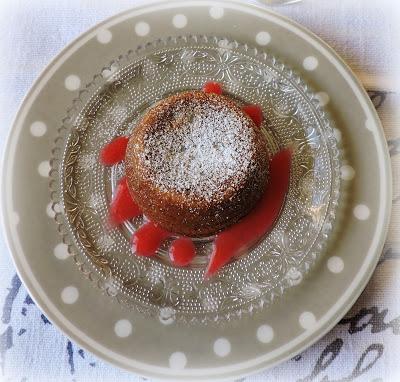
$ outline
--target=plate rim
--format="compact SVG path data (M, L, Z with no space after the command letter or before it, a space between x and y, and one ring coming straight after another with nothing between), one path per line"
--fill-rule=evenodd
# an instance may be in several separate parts
M384 174L386 178L385 186L386 190L382 189L382 197L384 204L380 206L383 216L375 250L368 263L362 263L366 268L358 283L340 306L338 312L317 329L308 334L305 341L299 345L293 346L286 356L274 360L261 361L256 365L244 367L238 371L234 372L234 377L243 377L274 366L281 363L314 344L330 331L350 309L361 294L369 281L378 262L388 231L390 219L392 192L392 177L391 164L381 122L371 101L361 83L345 61L324 41L307 28L287 17L260 5L244 3L239 0L225 0L218 3L223 4L235 4L247 8L253 9L281 20L286 23L292 25L315 41L331 55L346 72L348 77L362 97L374 125L378 127L376 130L377 138L382 148ZM115 359L110 359L96 348L85 342L57 318L57 313L48 308L45 301L37 295L34 285L35 278L31 279L24 270L13 241L6 212L7 207L6 194L6 181L2 181L1 188L1 213L2 229L6 244L18 275L37 306L50 317L53 324L63 333L72 339L83 348L87 349L101 359L109 363L140 375L160 379L160 375L147 369L141 369L126 365ZM48 63L38 76L21 102L10 129L5 143L1 173L3 180L6 172L6 160L10 155L10 142L16 129L17 123L39 83L49 71L65 53L83 38L113 20L120 18L133 12L168 3L172 8L178 4L188 4L181 0L170 2L163 0L149 0L105 19L83 32L68 44ZM186 380L210 380L192 375L178 374L163 375L163 380L176 380L181 377ZM194 0L190 3L204 6L211 5L211 1L203 2ZM233 378L219 374L213 380L224 380Z

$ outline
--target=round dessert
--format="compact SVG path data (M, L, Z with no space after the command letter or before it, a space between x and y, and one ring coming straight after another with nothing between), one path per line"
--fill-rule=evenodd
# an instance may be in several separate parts
M262 132L234 101L224 96L200 91L188 91L165 98L148 111L133 131L129 139L125 161L128 186L132 196L147 218L170 232L192 237L201 237L210 236L235 223L252 209L263 194L268 180L269 156L265 138Z

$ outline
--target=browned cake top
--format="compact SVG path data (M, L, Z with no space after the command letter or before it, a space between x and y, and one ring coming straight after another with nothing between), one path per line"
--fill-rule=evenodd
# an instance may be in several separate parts
M242 187L247 176L255 169L257 160L255 151L256 141L255 127L250 118L246 116L236 104L226 97L197 91L192 91L179 94L168 98L151 110L139 124L137 133L139 137L135 143L142 169L142 174L155 186L162 192L171 192L185 195L192 198L206 202L218 201Z

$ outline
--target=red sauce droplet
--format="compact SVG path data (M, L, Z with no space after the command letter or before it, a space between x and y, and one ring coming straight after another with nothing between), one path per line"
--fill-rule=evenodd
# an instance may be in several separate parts
M132 239L132 248L133 252L140 256L153 256L163 241L167 239L171 234L167 231L159 227L152 222L148 222L141 227L133 234Z
M217 82L213 82L212 81L205 83L203 87L203 91L206 93L214 93L220 95L224 92L223 91L221 84Z
M190 238L180 237L182 238L175 239L172 243L169 252L170 258L173 264L179 266L185 266L189 264L193 259L195 257L196 253L195 247L193 242Z
M110 166L118 163L124 160L127 146L129 138L122 136L123 137L118 137L113 140L104 147L100 152L100 162L106 166Z
M260 127L263 121L263 117L262 108L258 105L247 105L242 107L243 112L245 112L253 121L257 127Z
M292 153L290 149L285 149L273 156L270 165L270 180L265 192L261 199L252 211L240 221L219 234L216 237L211 258L204 276L208 277L214 274L223 266L228 263L231 259L252 246L266 233L272 228L274 223L278 217L284 203L285 197L289 186L291 161Z
M127 220L129 220L141 214L141 210L134 201L130 194L125 176L119 182L117 188L115 196L111 203L110 208L110 212L109 219L111 226L115 226Z

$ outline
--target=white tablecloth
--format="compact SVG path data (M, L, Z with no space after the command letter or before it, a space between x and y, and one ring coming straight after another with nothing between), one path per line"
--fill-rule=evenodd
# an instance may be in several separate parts
M392 220L388 239L379 264L370 283L358 301L343 321L319 342L294 358L268 371L242 380L247 382L266 381L400 381L400 325L400 124L400 88L399 83L400 65L400 3L396 0L306 0L297 4L275 7L276 11L286 14L315 32L333 46L351 66L369 91L383 123L390 150L394 175L394 194ZM4 148L5 139L20 102L34 80L52 57L74 38L94 24L137 3L129 0L0 0L0 148ZM57 330L35 306L15 273L4 239L0 235L0 312L2 319L0 326L0 380L24 382L69 381L131 381L135 382L143 379L105 363L78 347Z

